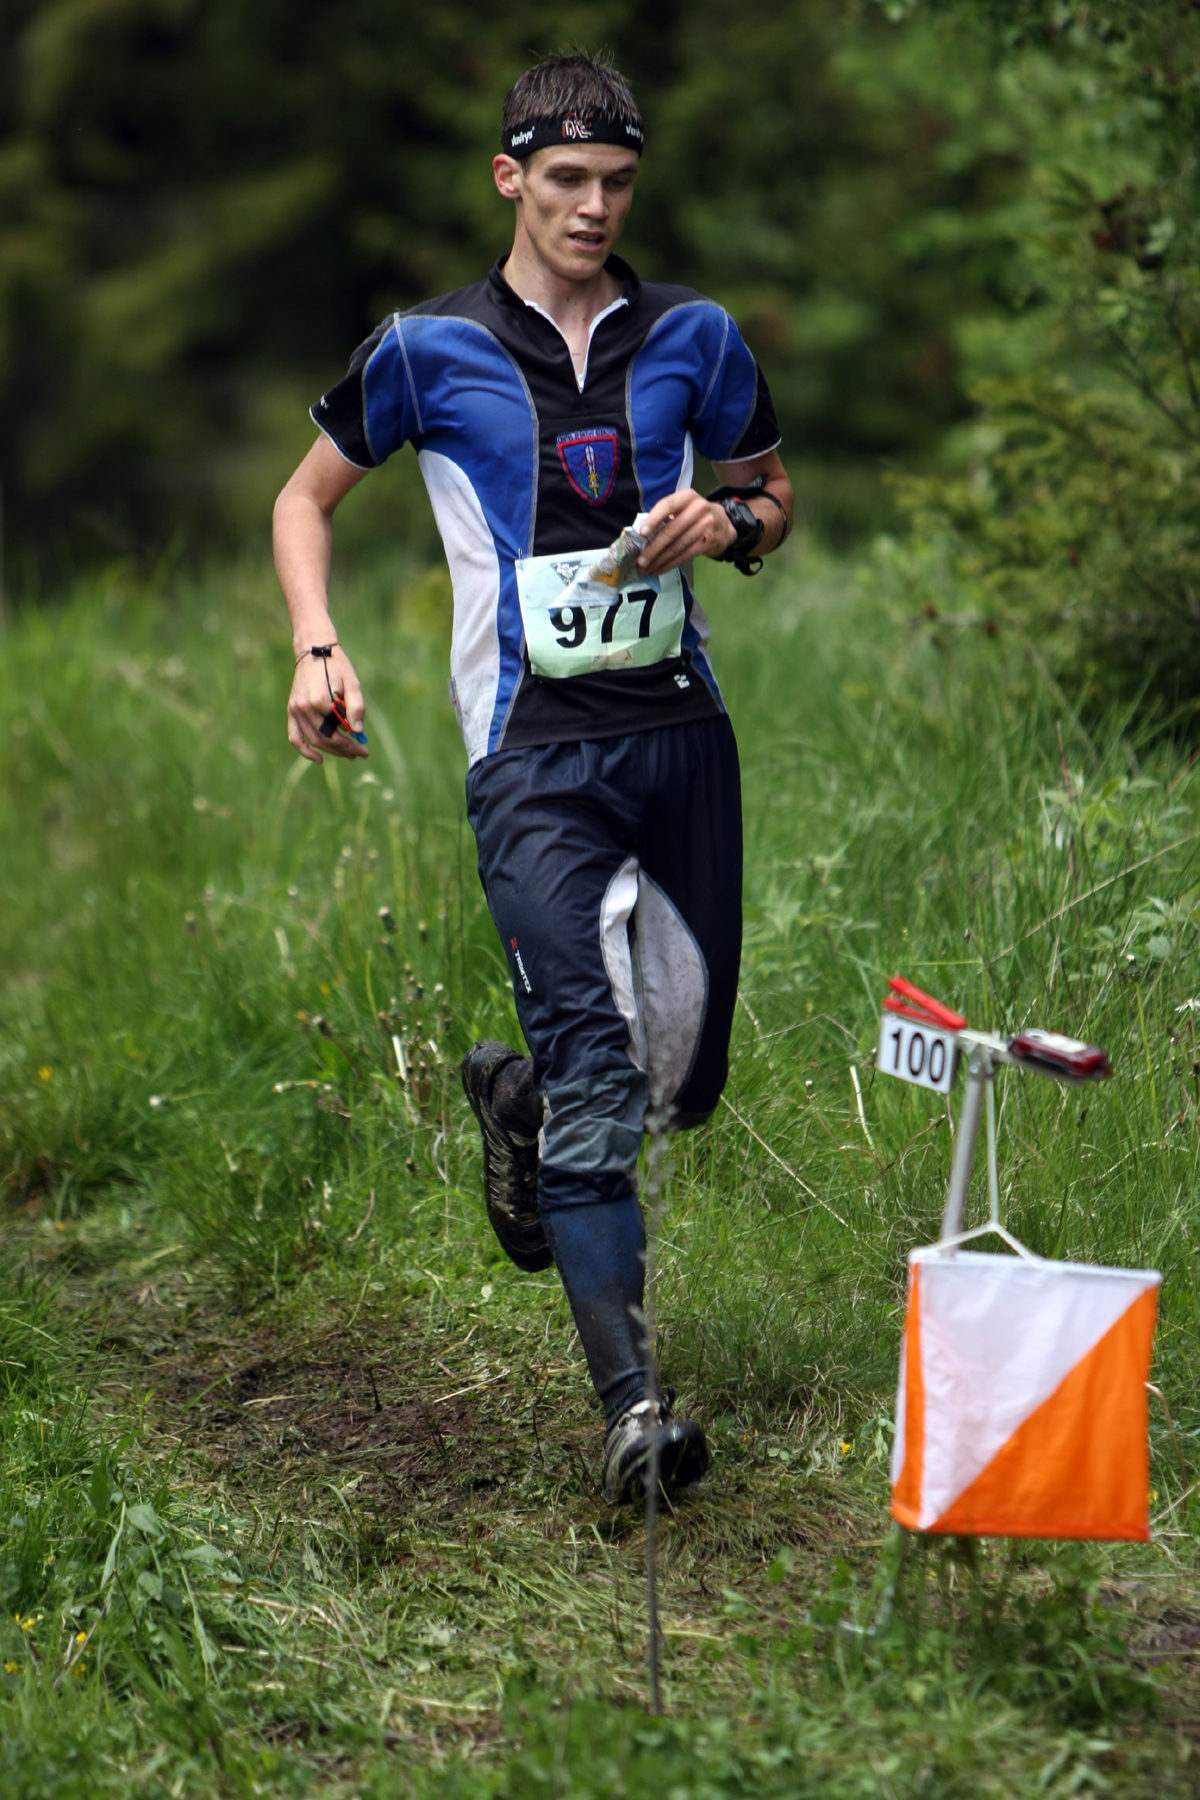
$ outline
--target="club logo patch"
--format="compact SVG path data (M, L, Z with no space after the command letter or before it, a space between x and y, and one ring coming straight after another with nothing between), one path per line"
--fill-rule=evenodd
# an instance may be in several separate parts
M594 505L602 504L612 492L617 472L619 448L617 433L613 430L593 429L557 436L556 445L564 471L571 486L583 499Z

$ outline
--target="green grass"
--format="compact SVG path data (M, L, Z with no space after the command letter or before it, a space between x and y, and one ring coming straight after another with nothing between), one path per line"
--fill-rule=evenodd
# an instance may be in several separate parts
M889 613L884 578L801 548L755 585L706 569L718 663L742 744L747 816L746 951L726 1106L668 1152L660 1311L662 1372L710 1431L714 1472L661 1526L667 1720L646 1719L641 1517L597 1498L598 1419L566 1307L552 1275L524 1279L501 1258L481 1216L478 1149L454 1066L474 1037L517 1035L505 964L481 898L462 796L463 759L446 693L446 577L370 564L344 579L336 616L368 685L369 769L294 761L281 732L289 642L270 572L256 563L144 580L118 569L9 631L0 714L0 1165L5 1247L0 1256L0 1763L13 1796L274 1794L492 1796L938 1796L1193 1793L1200 1706L1189 1660L1200 1636L1197 1530L1197 1057L1200 790L1187 745L1118 716L1081 724L1037 662L1001 639L940 646ZM951 1146L937 1097L873 1075L880 998L892 972L905 973L992 1029L1035 1023L1102 1042L1117 1065L1113 1084L1080 1093L1008 1072L1001 1077L1001 1187L1008 1224L1041 1253L1163 1269L1155 1371L1175 1419L1152 1415L1153 1547L915 1545L903 1569L888 1527L886 1470L907 1249L937 1235Z

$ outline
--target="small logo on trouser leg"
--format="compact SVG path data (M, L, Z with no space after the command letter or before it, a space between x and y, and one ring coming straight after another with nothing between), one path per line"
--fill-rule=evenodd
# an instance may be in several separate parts
M532 994L532 989L518 946L518 941L515 936L510 939L511 947L513 951L517 969L527 993Z

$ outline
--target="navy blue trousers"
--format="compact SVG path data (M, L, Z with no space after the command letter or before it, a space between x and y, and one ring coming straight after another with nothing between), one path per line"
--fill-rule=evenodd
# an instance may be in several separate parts
M740 780L733 728L725 716L597 741L501 751L474 766L467 779L468 814L476 836L482 884L512 970L515 1000L543 1104L539 1205L598 1392L611 1418L641 1396L645 1356L640 1329L644 1241L635 1185L638 1150L651 1103L677 1128L700 1124L714 1110L724 1085L740 958L742 850Z

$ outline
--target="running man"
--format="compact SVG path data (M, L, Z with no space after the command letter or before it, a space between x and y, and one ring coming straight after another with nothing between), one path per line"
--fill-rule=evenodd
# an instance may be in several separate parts
M742 850L739 770L734 735L707 653L708 624L693 592L692 560L701 554L754 573L791 526L792 490L777 452L779 432L766 383L727 312L686 287L642 282L613 252L631 205L645 129L627 82L609 65L575 52L548 58L518 79L504 105L495 187L515 208L514 247L480 283L388 317L352 356L349 373L311 409L321 434L275 507L276 563L293 624L296 665L288 712L289 739L302 756L364 756L362 691L332 621L327 597L334 509L355 484L408 441L415 446L450 566L455 596L450 691L468 751L467 800L484 890L510 964L518 1015L531 1055L499 1043L476 1044L462 1064L463 1085L482 1129L486 1210L502 1247L522 1270L558 1267L606 1420L603 1491L620 1503L637 1489L657 1430L663 1484L682 1487L707 1468L704 1434L649 1388L641 1326L645 1237L634 1177L649 1108L680 1129L705 1121L723 1088L740 959ZM636 518L648 544L601 601L564 602L563 593ZM694 449L714 462L721 486L705 498L692 487Z

